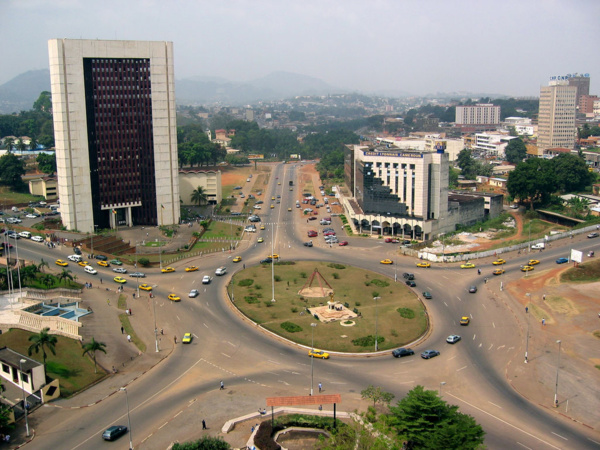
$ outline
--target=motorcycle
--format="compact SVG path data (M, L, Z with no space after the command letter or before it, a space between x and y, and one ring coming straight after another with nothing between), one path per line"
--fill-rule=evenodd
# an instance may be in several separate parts
M595 253L594 255L594 251L590 251L587 256L590 257L594 257Z

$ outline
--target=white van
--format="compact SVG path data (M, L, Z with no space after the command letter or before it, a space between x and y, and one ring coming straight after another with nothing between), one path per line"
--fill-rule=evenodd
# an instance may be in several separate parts
M94 267L88 265L84 267L85 272L89 273L90 274L97 274L97 270L93 268Z
M69 260L75 262L79 262L83 260L82 256L78 255L69 255L68 258Z
M31 233L27 231L21 231L19 234L19 236L23 238L30 239L31 237Z
M220 276L225 275L226 273L226 269L225 267L221 267L217 269L216 270L215 275Z

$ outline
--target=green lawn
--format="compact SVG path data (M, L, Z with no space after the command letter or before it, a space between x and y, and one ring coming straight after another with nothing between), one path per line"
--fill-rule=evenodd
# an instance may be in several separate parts
M589 260L577 267L572 267L561 274L560 279L561 283L584 282L597 282L600 278L600 259L595 259L590 261Z
M103 378L106 374L98 366L98 373L94 374L94 364L91 358L82 356L83 350L79 341L56 335L57 341L55 347L56 355L47 349L47 373L50 377L59 379L62 397L68 397ZM27 340L33 333L18 329L12 329L0 336L0 346L6 346L23 355L28 355L28 349L31 343ZM43 362L41 350L38 354L34 352L31 356L32 359Z
M381 297L377 302L377 333L379 337L385 337L385 341L379 343L379 350L390 349L412 342L426 331L427 322L423 306L414 293L402 283L397 283L377 273L348 266L342 269L330 267L330 263L303 261L290 265L275 265L275 274L280 280L275 283L275 303L271 303L272 294L270 265L255 266L241 271L234 276L230 290L233 289L236 306L246 315L266 328L284 337L305 345L311 346L311 324L319 321L305 311L306 307L318 306L327 302L328 298L302 298L298 293L316 267L334 289L336 300L342 303L348 303L351 310L355 308L361 313L361 317L354 319L355 325L348 327L342 326L339 321L328 323L320 323L314 330L315 347L339 352L373 352L373 346L365 347L354 345L351 340L375 334L375 309L374 293ZM298 332L288 332L281 327L282 322L292 322L303 329ZM414 311L415 318L409 319L402 318L397 308L407 308ZM249 287L239 286L239 281L246 279L254 280ZM312 286L319 286L316 277ZM374 280L381 285L368 284Z
M16 204L20 204L32 202L38 202L44 200L44 196L35 196L28 193L24 193L12 192L10 188L6 186L2 186L4 187L0 187L0 202L5 205Z
M243 223L241 218L239 224L233 223L231 224L218 221L212 221L208 228L202 236L202 239L222 238L233 239L240 239L243 229Z

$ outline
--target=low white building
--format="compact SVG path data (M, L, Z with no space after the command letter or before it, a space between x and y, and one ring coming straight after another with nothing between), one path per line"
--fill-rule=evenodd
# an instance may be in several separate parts
M472 149L478 150L486 154L487 157L493 157L504 158L505 154L505 149L509 141L517 137L509 136L503 134L483 133L477 133L475 136L475 144Z

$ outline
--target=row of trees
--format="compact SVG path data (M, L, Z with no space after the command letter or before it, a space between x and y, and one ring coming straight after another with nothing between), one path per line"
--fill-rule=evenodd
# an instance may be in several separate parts
M0 137L11 136L28 136L33 140L29 146L19 140L15 141L11 139L9 142L5 142L3 147L11 149L14 145L18 150L35 149L39 143L48 149L54 146L54 136L53 121L51 109L51 93L45 90L34 103L32 110L26 111L22 111L18 114L0 115Z

